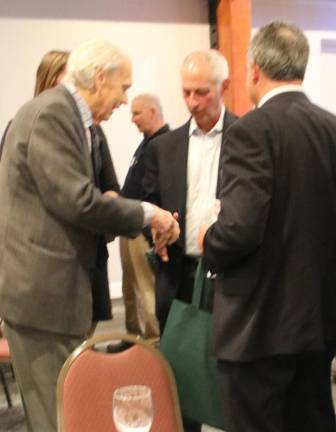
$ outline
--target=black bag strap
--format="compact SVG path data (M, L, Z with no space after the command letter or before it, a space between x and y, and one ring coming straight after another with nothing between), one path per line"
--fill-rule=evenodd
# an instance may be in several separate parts
M206 282L206 274L205 272L202 258L200 258L198 263L195 275L195 277L193 289L192 304L199 309L200 308L202 299L204 295L204 293Z
M213 281L207 278L207 274L204 268L203 258L200 258L196 269L194 285L192 300L192 304L199 309L205 304L209 304L209 299L213 294Z

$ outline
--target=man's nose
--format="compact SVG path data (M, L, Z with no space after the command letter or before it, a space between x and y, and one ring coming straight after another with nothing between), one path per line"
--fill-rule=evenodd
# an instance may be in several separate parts
M197 106L198 104L198 99L194 93L190 93L189 97L188 98L188 105L193 108Z

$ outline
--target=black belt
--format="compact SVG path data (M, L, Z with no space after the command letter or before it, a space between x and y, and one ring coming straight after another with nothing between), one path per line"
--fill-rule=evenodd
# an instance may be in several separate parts
M198 257L189 256L187 255L183 255L182 257L182 261L184 265L194 266L197 267L198 263L200 258Z

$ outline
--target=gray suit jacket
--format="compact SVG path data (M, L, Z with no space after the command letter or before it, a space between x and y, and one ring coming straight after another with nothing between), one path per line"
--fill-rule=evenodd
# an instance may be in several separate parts
M23 106L16 115L9 129L0 166L0 193L1 197L0 220L0 314L5 320L21 325L48 331L76 335L84 335L91 326L92 306L90 274L95 264L97 249L97 234L133 236L140 232L143 224L143 211L140 202L120 198L112 199L103 196L93 183L93 173L89 148L84 128L76 105L72 97L62 85L43 93Z

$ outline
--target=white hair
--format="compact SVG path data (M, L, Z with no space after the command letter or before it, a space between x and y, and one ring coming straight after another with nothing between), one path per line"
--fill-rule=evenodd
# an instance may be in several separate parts
M63 81L69 81L80 88L89 89L93 87L95 73L97 69L101 69L107 71L112 74L124 61L128 59L127 55L109 41L94 39L81 44L72 50L69 57L67 65L67 70Z
M227 61L225 57L218 50L212 49L208 49L206 50L201 50L195 51L189 54L183 61L182 68L186 67L190 62L196 62L205 63L209 65L212 73L212 78L217 85L221 85L229 76L229 70Z

